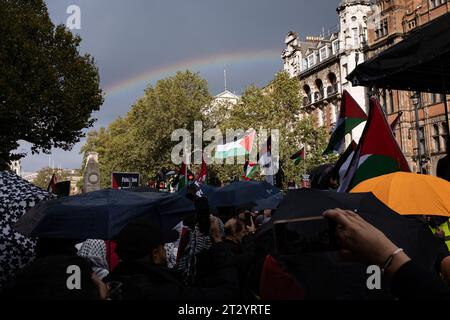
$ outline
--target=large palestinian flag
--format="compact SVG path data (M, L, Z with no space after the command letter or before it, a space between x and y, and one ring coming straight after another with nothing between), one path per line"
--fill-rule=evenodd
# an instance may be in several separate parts
M374 177L399 171L410 172L409 166L403 154L394 137L391 129L377 100L371 98L369 117L367 123L344 178L339 190L342 192L348 191L361 182Z
M221 145L217 145L215 155L215 159L224 159L237 156L245 156L250 154L252 150L253 144L255 137L256 133L253 129L252 131L248 132L241 137L239 137L232 142Z
M345 142L345 136L348 134L361 123L367 120L367 116L360 106L346 90L344 89L341 103L340 110L339 118L337 122L336 127L332 134L330 138L329 144L325 150L323 155L335 152L339 152Z

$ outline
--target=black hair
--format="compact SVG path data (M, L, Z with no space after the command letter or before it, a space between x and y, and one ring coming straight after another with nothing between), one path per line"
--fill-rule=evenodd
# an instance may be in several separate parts
M100 299L100 294L98 288L92 279L93 271L89 262L85 259L75 255L73 256L50 256L36 260L26 267L18 272L15 276L4 288L0 295L0 299L5 300L96 300ZM70 289L68 285L69 276L76 274L70 270L69 266L75 266L79 268L80 274L80 289Z

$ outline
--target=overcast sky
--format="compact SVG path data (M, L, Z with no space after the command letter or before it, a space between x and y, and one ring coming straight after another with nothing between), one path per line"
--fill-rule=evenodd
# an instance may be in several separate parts
M336 10L339 0L129 0L46 0L50 15L54 24L65 24L69 16L66 12L69 5L77 5L81 10L81 29L76 31L82 38L81 51L90 53L94 57L99 68L102 88L105 94L105 101L100 111L93 115L97 120L94 129L107 125L116 118L127 113L148 84L153 84L159 79L172 75L178 70L189 69L198 73L208 81L211 96L220 93L224 88L223 70L225 64L227 72L227 89L240 94L249 84L266 85L282 67L280 55L284 47L284 37L289 30L296 31L303 38L308 35L316 35L337 25L338 21ZM51 163L64 168L81 168L81 157L79 151L83 141L71 151L53 150L51 157ZM22 161L23 171L29 172L36 171L49 164L49 155L32 155L25 142L20 149L29 153Z

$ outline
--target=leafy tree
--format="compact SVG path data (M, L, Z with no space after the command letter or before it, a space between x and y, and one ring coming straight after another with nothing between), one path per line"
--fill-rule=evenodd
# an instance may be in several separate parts
M82 148L82 152L95 151L99 153L102 187L109 186L111 171L131 171L140 173L143 182L156 176L162 168L175 169L170 156L172 149L176 143L171 141L171 133L176 129L183 128L193 132L194 121L202 121L203 117L201 112L202 108L210 102L211 98L208 92L207 82L196 74L189 71L179 72L174 76L158 81L155 87L149 86L142 97L133 105L129 113L123 118L118 118L105 129L89 133L86 145Z
M81 55L78 50L82 38L74 35L61 25L55 27L49 17L44 0L27 1L19 0L0 0L0 154L0 170L5 169L10 161L21 158L25 154L12 154L21 139L32 144L32 152L49 152L53 146L69 151L82 135L82 129L92 126L95 119L91 119L91 113L99 108L103 101L97 68L92 57L87 54Z
M226 128L241 128L245 130L252 128L259 132L263 129L274 130L279 130L279 149L281 161L286 180L300 180L302 175L314 167L334 159L322 157L322 153L326 146L327 136L325 128L317 128L315 119L302 109L299 83L297 79L289 77L287 73L281 71L265 88L261 89L253 85L246 89L239 104L235 106L230 117L220 125L223 132ZM214 170L221 179L242 176L243 165L233 166L214 166ZM296 167L290 157L302 148L302 146L306 146L307 152L306 160Z

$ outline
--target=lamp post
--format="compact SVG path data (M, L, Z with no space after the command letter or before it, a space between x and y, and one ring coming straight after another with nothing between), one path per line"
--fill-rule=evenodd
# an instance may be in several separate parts
M417 160L418 158L418 164L417 169L418 167L418 173L422 173L422 153L420 141L419 122L419 115L418 108L421 101L421 96L419 92L416 92L411 95L411 99L414 105L415 111L415 121L416 131L417 147L418 155Z

